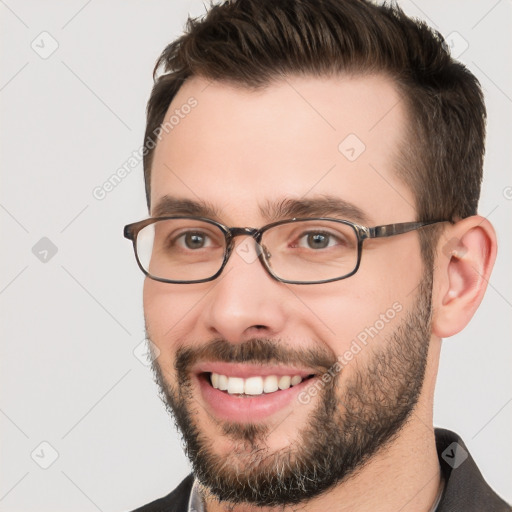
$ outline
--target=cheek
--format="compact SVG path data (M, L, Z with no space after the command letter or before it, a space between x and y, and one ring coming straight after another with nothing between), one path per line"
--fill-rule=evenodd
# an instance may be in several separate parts
M375 338L375 332L372 328L379 319L381 314L386 312L390 305L380 297L371 296L371 294L359 295L360 294L347 297L348 300L340 300L334 297L323 305L321 318L329 330L328 342L331 348L335 353L337 357L342 356L351 346L356 339L364 343L368 337L367 331L371 331L373 338ZM387 325L378 331L377 335L383 334L388 330ZM312 309L320 309L320 306L312 306Z
M342 356L347 361L355 360L355 353L363 352L365 347L378 344L390 336L403 318L415 295L415 290L420 278L418 269L410 269L406 274L397 271L398 266L394 268L394 274L386 273L358 273L347 280L325 286L322 294L301 297L317 319L316 324L323 324L322 331L327 333L325 339L338 358Z
M177 347L177 340L181 339L185 333L192 332L190 327L195 321L195 317L199 302L196 297L184 290L182 286L159 282L146 278L144 283L143 292L144 318L150 339L160 350L164 359L169 353L174 353Z

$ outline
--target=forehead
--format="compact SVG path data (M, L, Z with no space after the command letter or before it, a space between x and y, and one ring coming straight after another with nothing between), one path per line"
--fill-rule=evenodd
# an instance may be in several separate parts
M182 86L169 108L164 120L168 129L163 132L154 153L151 182L151 211L168 196L207 204L221 221L238 225L265 222L265 212L276 211L270 207L284 201L307 201L339 199L359 209L370 222L385 223L414 220L414 194L398 179L396 171L399 152L406 130L406 116L404 103L395 85L384 75L326 78L288 77L257 91L220 82L209 82L195 76Z

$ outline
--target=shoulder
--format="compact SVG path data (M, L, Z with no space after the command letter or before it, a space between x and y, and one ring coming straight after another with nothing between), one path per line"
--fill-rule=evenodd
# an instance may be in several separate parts
M472 512L479 512L484 510L490 512L510 512L511 507L497 495L486 482L461 438L456 434L448 430L435 429L438 456L442 473L445 481L445 487L441 501L438 508L438 512L453 512L457 511Z
M193 475L190 474L170 493L166 496L156 500L137 509L131 512L187 512L189 498L194 479Z

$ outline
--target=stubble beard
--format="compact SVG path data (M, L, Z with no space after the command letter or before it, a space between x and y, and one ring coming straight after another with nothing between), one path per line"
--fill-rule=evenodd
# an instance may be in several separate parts
M165 405L172 414L181 433L195 475L211 496L228 504L245 503L260 506L282 506L306 502L345 480L363 467L379 450L388 445L398 436L416 406L424 380L430 336L432 276L430 272L418 286L416 303L389 335L376 346L368 346L367 364L359 368L339 387L339 381L343 371L321 389L307 423L297 434L295 442L280 450L270 452L266 440L278 427L267 424L223 422L210 418L232 444L229 454L217 454L215 448L216 439L206 436L197 420L202 407L193 397L188 367L199 353L189 349L177 350L175 367L178 383L175 387L167 382L157 360L153 361L153 371ZM230 345L220 339L206 348L206 352L225 360L248 361L261 363L302 361L313 358L324 366L333 355L320 351L284 353L278 342L264 339L253 339L239 345Z

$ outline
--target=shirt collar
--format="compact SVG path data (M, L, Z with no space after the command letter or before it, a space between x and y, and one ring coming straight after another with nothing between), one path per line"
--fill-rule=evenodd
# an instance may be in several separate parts
M199 482L196 477L194 480L189 498L187 512L205 512L204 503L201 495L199 491Z

